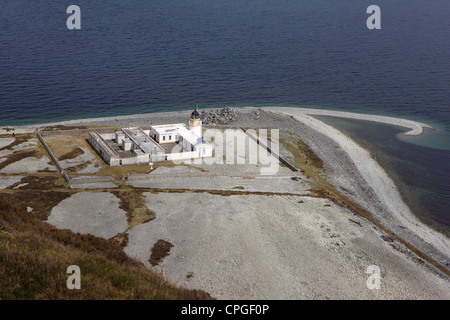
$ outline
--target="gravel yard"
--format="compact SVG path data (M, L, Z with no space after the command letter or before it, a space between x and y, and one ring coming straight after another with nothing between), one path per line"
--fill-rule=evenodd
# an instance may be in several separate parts
M304 194L308 194L310 186L307 179L303 177L303 181L290 179L294 176L267 176L249 177L245 178L241 177L225 176L202 176L172 177L168 176L154 177L150 174L147 179L137 179L128 181L127 184L134 187L143 188L174 189L218 190L229 190L236 191L259 192L283 193Z
M380 238L380 234L369 224L349 212L330 203L325 199L289 196L222 196L206 194L154 194L146 193L146 205L157 214L153 221L133 227L129 232L129 243L124 252L159 272L164 271L164 275L173 283L207 291L219 299L380 299L450 298L449 282L433 276L412 260L406 259ZM152 267L149 262L150 249L160 238L174 245L169 254L160 265ZM369 265L379 265L382 273L381 290L368 290L366 283L368 276L365 271Z
M62 201L52 209L51 214L48 218L47 222L55 226L60 229L69 229L76 233L89 234L103 238L108 239L126 230L128 226L126 212L119 208L119 199L113 194L106 192L81 192L75 194L68 198Z

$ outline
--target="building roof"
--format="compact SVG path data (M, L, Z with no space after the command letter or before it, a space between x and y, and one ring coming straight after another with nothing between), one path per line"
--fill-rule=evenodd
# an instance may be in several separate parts
M151 128L160 134L166 134L175 133L182 128L184 128L187 126L183 123L179 123L177 124L156 125L151 127Z
M136 143L144 153L151 153L157 151L162 151L162 148L146 134L145 133L141 128L123 128L122 131L126 134L128 138Z
M199 136L189 128L186 124L180 123L181 124L176 124L160 125L152 126L153 129L160 134L168 134L173 133L183 137L183 139L184 139L190 142L191 144L196 145L201 144L203 141L202 137Z
M200 119L200 115L198 111L196 110L198 109L194 110L191 114L191 117L189 118L194 119Z

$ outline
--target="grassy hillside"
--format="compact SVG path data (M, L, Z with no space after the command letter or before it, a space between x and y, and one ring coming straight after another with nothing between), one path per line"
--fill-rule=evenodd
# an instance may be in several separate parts
M147 269L143 264L128 257L123 251L117 241L100 239L89 235L79 235L67 230L59 230L52 226L39 220L33 213L28 213L24 206L16 205L5 195L0 195L0 299L182 299L186 300L199 299L212 299L207 293L200 291L180 288L168 283L165 279ZM78 265L81 270L81 290L69 290L66 285L67 278L71 276L65 272L70 265Z

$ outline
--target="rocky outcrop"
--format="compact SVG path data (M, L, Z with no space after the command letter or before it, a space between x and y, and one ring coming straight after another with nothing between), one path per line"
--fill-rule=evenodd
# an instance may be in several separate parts
M217 109L213 109L203 110L200 115L200 118L203 124L210 125L218 125L227 124L234 121L237 117L238 113L235 108L226 107L225 108Z

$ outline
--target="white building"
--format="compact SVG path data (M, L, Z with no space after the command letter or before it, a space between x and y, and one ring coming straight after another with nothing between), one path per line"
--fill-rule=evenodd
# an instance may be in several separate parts
M211 157L213 153L213 147L204 140L202 133L202 124L198 111L194 110L191 115L188 126L183 123L151 126L150 130L144 130L140 128L122 128L119 132L102 134L95 132L89 133L89 141L92 146L107 163L112 166L132 164L139 164L162 161L191 159L207 157Z
M208 157L212 156L213 147L206 142L205 143L202 133L202 123L198 111L194 110L191 115L189 122L189 126L183 123L152 126L150 132L150 136L158 143L163 146L166 144L174 143L178 145L173 148L183 151L179 152L171 152L166 154L168 160L175 160Z

